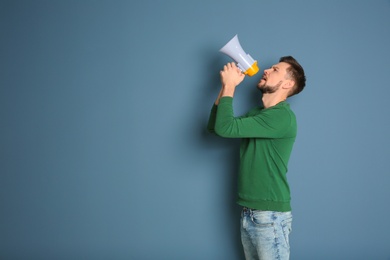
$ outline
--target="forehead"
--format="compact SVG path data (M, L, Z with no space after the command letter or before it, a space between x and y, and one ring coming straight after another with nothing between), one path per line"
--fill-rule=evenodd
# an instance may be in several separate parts
M286 71L290 66L291 65L285 62L280 62L272 66L275 67L276 67L283 71Z

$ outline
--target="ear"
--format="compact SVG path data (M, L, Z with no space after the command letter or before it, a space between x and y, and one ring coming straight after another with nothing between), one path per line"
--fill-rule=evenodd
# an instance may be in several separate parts
M292 89L294 87L295 83L296 82L290 79L286 79L283 85L283 88L286 89Z

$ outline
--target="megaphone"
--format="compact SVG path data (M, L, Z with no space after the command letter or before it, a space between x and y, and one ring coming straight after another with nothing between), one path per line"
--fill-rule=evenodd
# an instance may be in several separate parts
M245 53L240 44L237 35L235 35L225 46L220 49L220 53L221 52L227 55L233 59L244 74L251 76L255 75L259 70L257 63L250 55Z

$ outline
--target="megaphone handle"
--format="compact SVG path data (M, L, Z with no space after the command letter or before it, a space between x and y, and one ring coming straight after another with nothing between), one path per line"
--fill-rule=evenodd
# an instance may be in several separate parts
M237 63L237 65L242 72L245 72L245 70L241 64L239 63Z

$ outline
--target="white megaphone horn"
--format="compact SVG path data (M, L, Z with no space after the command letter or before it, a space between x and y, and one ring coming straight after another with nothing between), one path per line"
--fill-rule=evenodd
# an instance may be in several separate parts
M221 52L227 55L233 59L244 74L251 76L255 75L259 70L257 63L250 55L245 53L240 44L237 35L235 35L225 46L220 49L220 53Z

